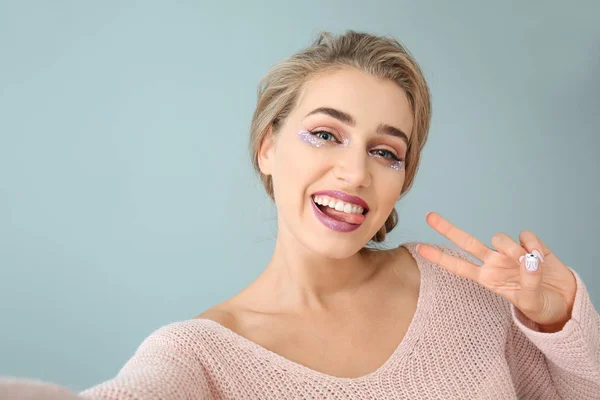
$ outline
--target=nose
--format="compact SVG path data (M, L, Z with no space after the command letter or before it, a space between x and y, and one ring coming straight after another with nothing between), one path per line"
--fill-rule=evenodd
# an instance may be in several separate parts
M340 154L334 169L334 174L336 178L346 183L346 185L353 187L369 187L371 183L371 173L369 169L368 156L363 152L348 148L344 150L344 155Z

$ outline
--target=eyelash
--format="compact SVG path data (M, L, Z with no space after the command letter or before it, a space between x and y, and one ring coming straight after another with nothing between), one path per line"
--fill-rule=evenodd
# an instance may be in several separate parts
M390 160L397 162L403 162L404 160L398 157L392 152L388 150L381 149L377 149L373 151L381 151L386 153L390 155L387 157L379 156L385 159ZM309 131L309 133L324 141L329 141L320 137L319 138L319 134L324 133L330 135L334 138L339 142L339 141L336 136L332 133L328 131L324 130L316 130L314 131Z

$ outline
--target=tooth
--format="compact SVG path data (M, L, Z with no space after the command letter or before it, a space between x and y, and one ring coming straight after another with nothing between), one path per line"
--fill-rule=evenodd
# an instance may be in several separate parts
M327 205L331 208L335 208L335 206L336 202L334 200L330 200L328 204Z
M338 211L343 211L344 207L344 203L340 201L341 202L337 202L336 206L335 204L335 209Z
M321 197L317 196L315 196L315 202L318 204L322 204L322 201Z
M352 206L352 205L346 203L343 207L343 211L346 213L351 213L353 207Z
M363 208L359 206L357 209L357 213L360 214L362 214L364 212L364 208Z

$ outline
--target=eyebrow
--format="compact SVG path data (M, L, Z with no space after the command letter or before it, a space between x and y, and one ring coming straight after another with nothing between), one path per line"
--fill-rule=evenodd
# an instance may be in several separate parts
M329 107L319 107L308 113L305 118L312 115L317 114L324 114L332 117L347 125L354 127L356 124L356 120L349 114L345 112ZM408 147L409 140L408 136L401 130L392 126L385 124L380 124L377 128L377 133L391 135L399 138L403 140Z

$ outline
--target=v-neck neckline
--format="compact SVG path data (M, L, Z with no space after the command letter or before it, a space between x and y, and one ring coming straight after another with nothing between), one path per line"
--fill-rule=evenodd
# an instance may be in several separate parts
M254 355L288 371L306 377L313 377L320 379L348 382L362 382L376 378L395 366L404 362L411 353L425 329L428 319L429 311L433 304L435 292L435 279L431 276L432 272L430 268L424 266L428 261L422 258L416 250L417 242L406 242L399 246L407 249L415 260L420 272L420 284L417 305L411 321L401 341L386 361L374 371L359 377L339 377L318 371L302 364L291 360L256 343L211 319L200 318L192 320L211 325L217 330L221 332L235 344L252 351Z

